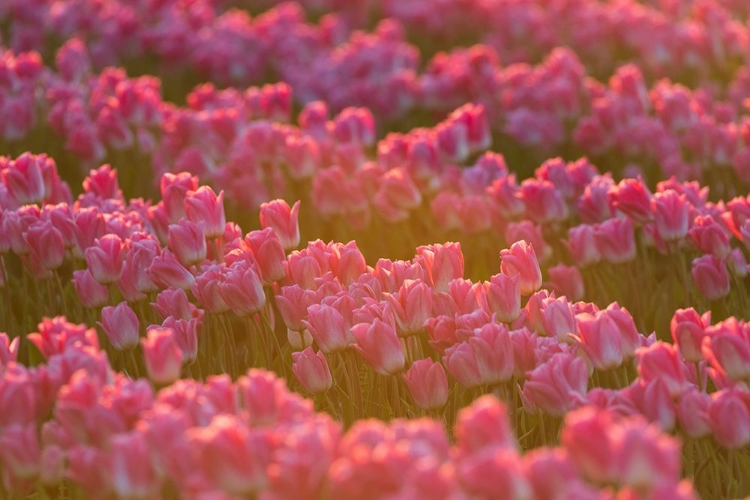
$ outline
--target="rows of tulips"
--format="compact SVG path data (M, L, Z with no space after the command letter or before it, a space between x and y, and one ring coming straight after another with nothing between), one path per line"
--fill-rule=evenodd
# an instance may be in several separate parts
M458 242L420 246L412 261L381 259L369 267L357 244L313 241L300 251L299 206L277 200L260 206L261 229L245 233L225 216L222 196L189 175L164 175L162 204L178 222L159 232L151 207L139 200L124 201L114 170L106 166L91 172L76 202L25 206L3 212L3 263L6 307L2 319L11 336L4 338L4 357L16 367L48 363L69 346L86 346L124 379L147 376L166 395L185 382L179 379L216 380L215 376L241 377L249 366L270 369L313 399L316 409L349 426L368 416L384 419L427 416L441 419L449 429L458 424L459 410L484 393L504 401L521 450L555 444L562 419L579 408L612 412L606 419L637 416L663 432L677 432L683 439L684 472L707 497L748 494L740 472L749 464L750 404L745 382L750 374L750 339L746 325L732 316L712 323L710 311L700 316L692 307L675 311L663 340L641 333L630 313L616 302L601 308L592 302L576 302L586 289L578 267L557 265L545 272L572 290L560 295L542 288L543 274L533 245L521 240L500 251L500 271L485 280L466 280L464 257ZM2 181L8 192L55 201L52 193L70 193L48 157L27 155L7 162ZM89 496L106 482L107 471L75 472L77 454L63 447L56 452L58 475L37 482L39 470L18 466L20 477L10 474L3 483L10 492L23 492L45 481L53 490L63 476L66 489L76 482ZM44 421L60 400L66 380L51 383L44 368L38 372L45 382L16 376L5 366L2 393L8 412L46 386L47 403L19 405L30 415ZM608 238L634 238L630 218L617 218L591 227L593 243L581 247L608 256L609 273L636 254L635 244L608 243ZM586 478L590 486L616 483L624 496L634 484L642 497L668 487L681 495L691 494L686 485L657 478L631 480L611 477L627 470L614 463ZM103 490L121 496L146 498L160 485L185 497L192 494L154 463L144 490ZM666 282L695 296L715 283L693 264L695 285L685 281ZM42 322L36 333L24 335L32 318L64 314L76 321L99 322L99 332L69 323L63 316ZM744 282L735 272L731 299L721 303L720 316L744 300ZM220 482L225 494L246 493L271 483L249 479L240 486ZM667 192L684 202L687 195L663 190L652 196L654 215ZM39 439L41 428L26 421L26 439ZM4 470L15 471L15 455L4 455ZM89 467L105 463L90 449ZM607 276L593 272L588 278L603 280ZM519 499L532 493L519 486ZM85 481L103 473L93 486ZM72 378L75 368L62 368ZM620 271L637 274L632 266Z
M578 499L734 498L750 495L750 331L747 277L750 242L750 144L747 4L731 0L672 1L508 0L242 2L237 0L10 1L0 8L0 114L0 187L0 351L0 498L169 498Z

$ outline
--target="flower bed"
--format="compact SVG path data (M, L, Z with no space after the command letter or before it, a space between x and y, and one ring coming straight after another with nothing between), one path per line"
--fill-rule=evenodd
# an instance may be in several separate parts
M426 11L421 2L244 2L226 0L12 2L0 11L0 32L7 45L0 58L0 295L0 490L2 498L183 498L564 499L734 498L750 495L750 334L747 254L750 244L750 144L747 6L727 0L698 2L447 0Z

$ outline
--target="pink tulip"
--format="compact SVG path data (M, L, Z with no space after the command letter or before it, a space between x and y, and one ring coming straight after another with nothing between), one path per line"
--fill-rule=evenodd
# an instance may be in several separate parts
M117 170L111 168L110 164L105 164L97 169L89 171L89 175L84 179L83 184L84 192L93 194L102 199L116 199L123 196L119 189L117 177Z
M584 313L576 316L578 328L578 336L579 344L595 368L602 370L608 370L620 366L624 358L620 331L618 327L610 316L601 312L594 315Z
M291 209L285 200L273 200L273 201L260 204L260 222L263 229L272 228L280 240L284 250L292 250L298 247L300 243L300 236L298 220L298 216L300 201L295 202Z
M525 241L521 240L512 244L510 249L505 249L500 251L501 261L501 272L509 276L519 275L520 281L520 291L522 296L527 296L540 289L542 282L542 278L541 273L534 248Z
M257 261L263 280L264 284L271 284L276 281L280 280L286 276L286 271L285 267L286 257L282 243L272 228L267 228L261 231L251 231L245 238L245 242L252 250L254 256Z
M122 302L118 306L114 307L109 306L102 309L102 321L100 325L114 347L119 350L128 350L133 348L139 343L139 324L138 319L134 312L126 302Z
M745 381L750 380L750 327L743 324L741 328L733 329L711 329L710 333L702 339L702 354L712 367L720 373L736 381Z
M332 387L333 383L329 367L324 354L320 351L315 353L311 347L307 347L303 352L292 352L293 363L292 368L294 373L298 380L309 393L316 394L321 393L328 390Z
M312 305L315 300L315 292L312 290L306 290L295 284L295 285L281 287L281 293L276 295L276 301L283 320L288 329L298 331L304 330L306 326L303 321L307 318L307 308Z
M170 250L166 248L162 250L161 255L155 257L150 266L146 269L146 273L152 281L163 288L189 289L196 279L191 272L181 264Z
M197 427L191 430L188 438L200 468L216 487L231 495L246 495L261 491L266 483L266 468L271 462L271 435L266 429L252 429L238 417L233 415L217 415L207 427Z
M397 293L386 295L388 302L392 307L398 329L399 335L403 337L414 335L422 331L424 322L431 316L433 301L433 291L428 285L420 281L410 280L405 280Z
M484 395L468 406L460 410L455 427L456 445L459 456L475 455L486 449L500 449L517 450L517 445L513 433L508 415L508 410L504 403L490 395Z
M109 291L108 287L97 282L89 270L79 270L73 272L73 283L79 298L84 307L94 309L104 306L109 302Z
M636 350L636 359L638 372L642 379L647 382L657 378L662 379L666 384L671 395L676 397L689 385L686 374L688 369L684 362L680 359L674 346L660 341L658 341L647 347L643 347Z
M182 353L175 338L175 332L168 328L150 328L147 332L147 337L141 340L146 366L149 376L154 383L162 385L166 385L172 383L180 377L183 357Z
M320 349L323 353L328 354L344 350L356 341L351 331L352 323L351 317L345 317L342 312L332 305L320 304L313 304L307 308L308 320L301 321L307 328Z
M448 290L448 283L454 279L459 278L463 278L464 268L464 260L459 243L447 243L428 246L422 246L417 248L418 260L419 264L423 267L426 272L428 282L436 292L444 292Z
M553 416L561 417L566 413L582 404L588 387L588 374L585 363L582 359L566 353L554 354L547 362L527 374L522 393L524 405L530 411L541 410Z
M187 267L197 264L205 260L207 253L207 247L203 229L204 223L200 221L196 223L183 219L177 224L170 224L168 228L168 243L170 249L180 263Z
M197 359L199 331L202 321L197 318L193 318L189 320L179 319L169 316L163 322L162 327L173 330L174 338L181 352L183 363L191 364ZM159 328L155 324L154 327Z
M681 240L687 235L689 222L689 212L690 206L685 195L672 190L667 190L655 194L651 201L654 220L656 225L656 229L660 237L666 242L670 241Z
M696 246L702 253L714 255L716 258L721 259L727 256L731 250L730 239L730 232L710 215L697 215L694 220L691 228L688 232L692 240Z
M712 432L709 417L709 409L711 405L711 396L704 392L699 391L698 387L692 386L681 393L676 405L676 415L681 428L686 434L692 438L697 439L704 437Z
M609 262L616 264L630 261L634 259L636 255L635 239L633 227L631 220L626 218L613 218L605 221L595 227L594 234L596 245L602 257Z
M160 182L160 191L165 213L170 223L175 224L179 222L181 218L186 217L184 203L187 193L198 189L198 177L194 176L187 172L181 172L177 174L167 172L162 175Z
M65 257L65 244L62 234L55 228L51 222L47 221L42 223L33 224L24 235L29 246L43 268L49 270L56 269L62 265Z
M494 314L497 320L504 323L512 323L520 316L521 288L520 275L516 274L511 276L503 273L498 273L490 278L490 281L483 284L485 291L486 302L489 314Z
M219 282L223 276L220 265L212 265L207 268L204 268L203 273L196 277L194 282L190 288L193 295L204 309L210 313L219 314L229 311L230 309L228 305L221 296L219 289Z
M130 433L117 435L112 438L110 451L112 486L114 493L120 498L150 498L157 495L160 488L160 482L152 462L152 457L146 437L139 432L135 431Z
M448 396L448 383L444 368L439 362L435 362L430 359L423 359L414 362L408 370L403 375L404 380L415 402L420 408L428 410L441 408L446 404Z
M224 300L236 315L242 317L248 316L261 310L266 305L266 298L262 282L258 274L253 267L246 261L238 261L226 270L226 274L223 282L219 283L219 292Z
M352 346L378 374L385 376L396 374L404 368L405 358L400 341L393 326L376 318L372 324L361 323L353 326L351 331L356 340L356 344L352 344Z
M739 449L750 443L750 406L746 394L736 389L726 389L715 393L711 395L712 400L708 410L709 423L716 439L720 445L730 449Z
M6 427L0 430L0 463L3 467L4 477L4 483L7 484L9 477L19 481L36 479L40 471L40 447L35 423L31 422L22 425L17 424Z
M217 196L210 186L201 186L196 191L187 191L184 203L185 212L189 221L196 223L203 221L205 235L207 239L217 238L223 236L225 229L226 221L223 203L223 191Z
M10 363L16 361L20 342L20 337L16 337L12 340L10 340L7 334L0 332L0 369L6 366Z
M578 267L560 264L548 269L550 280L550 287L560 295L566 296L572 302L580 301L584 296L585 292L583 280L582 276Z
M712 301L720 299L728 295L730 291L729 275L727 270L725 261L717 259L714 255L704 255L693 260L692 265L692 275L694 284L698 289L708 300Z
M119 279L122 272L124 254L123 241L116 235L112 234L108 234L96 240L95 245L90 247L85 250L85 256L88 268L95 280L103 285L113 283Z
M467 342L461 342L445 349L443 356L443 363L451 376L457 380L461 386L468 389L482 385L483 381L475 353L471 345Z
M48 162L53 162L55 161L45 155L34 155L30 153L24 153L16 159L10 161L7 167L2 169L2 181L7 187L9 192L19 205L36 204L41 204L45 197L45 188L43 176L43 163Z
M705 329L710 323L710 311L701 316L692 308L686 309L678 309L674 314L670 324L670 329L674 343L685 360L692 363L698 362L703 360L703 356L701 350L701 343L706 334Z

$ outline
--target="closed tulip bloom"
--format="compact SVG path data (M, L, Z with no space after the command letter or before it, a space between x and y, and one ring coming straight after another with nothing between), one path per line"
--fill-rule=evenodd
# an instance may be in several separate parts
M662 379L667 385L672 396L678 396L689 384L687 380L687 367L679 357L676 349L673 345L659 341L647 347L639 348L636 352L637 370L642 379L647 382L657 378Z
M213 265L204 269L203 273L195 278L195 281L190 288L193 295L204 309L210 313L219 314L229 311L230 309L228 305L221 296L219 289L219 283L222 277L221 266L217 265Z
M392 308L398 329L399 336L406 337L422 332L424 323L431 315L433 303L433 292L431 288L420 280L405 280L397 293L385 295Z
M181 264L187 267L197 264L205 260L207 253L207 247L203 229L204 223L200 221L196 223L183 219L177 224L170 224L168 230L168 243L171 250Z
M577 321L572 305L565 296L559 298L549 297L542 300L540 309L542 329L537 329L538 333L553 337L560 343L572 343L571 335L575 334L577 330Z
M710 215L700 216L695 217L692 227L688 232L692 240L696 246L702 253L711 254L720 259L725 257L731 252L730 238L730 233Z
M34 224L27 230L24 236L32 252L36 257L39 263L44 269L51 270L56 269L62 265L65 255L65 244L62 234L53 226L50 221Z
M581 273L578 267L574 266L568 266L561 264L548 269L550 280L550 286L560 295L566 296L572 302L580 301L584 296L585 292L583 280Z
M636 179L630 178L621 180L617 187L609 193L610 200L614 208L616 208L631 219L641 224L649 222L653 219L653 215L651 201L653 197L648 188L640 177Z
M568 452L577 468L581 473L582 477L596 484L605 484L613 482L617 476L617 464L615 460L616 446L611 435L616 428L616 415L612 412L589 405L566 414L561 434L561 442L564 448Z
M78 270L73 272L73 284L80 300L84 307L92 309L98 308L106 305L109 301L109 288L95 280L93 276L89 270Z
M223 283L222 281L219 285L219 292L224 300L236 315L242 317L248 316L261 310L266 305L266 298L262 282L258 274L247 261L238 261L227 270Z
M184 203L185 212L189 221L196 222L204 221L204 230L206 238L210 239L220 237L224 234L226 223L223 201L224 191L220 191L218 197L210 186L201 186L196 190L187 192Z
M447 370L459 383L463 387L468 389L482 385L483 380L476 357L471 345L467 342L462 342L445 349L442 359Z
M507 326L499 323L488 323L476 331L474 335L467 340L474 352L478 367L483 383L491 385L507 381L512 377L514 366L513 347Z
M139 341L139 322L135 313L125 301L115 307L109 306L102 309L102 321L100 325L114 347L119 350L127 350L135 347Z
M267 228L261 231L251 231L245 238L245 242L251 248L260 270L264 284L271 284L276 281L280 280L286 276L286 257L282 243L272 228Z
M175 318L171 316L163 322L162 327L171 329L174 333L174 338L182 354L182 361L189 364L194 362L197 358L198 346L198 339L201 323L198 318L193 318L189 320Z
M556 417L562 417L569 411L583 404L588 385L588 372L584 360L567 353L554 354L547 362L527 374L527 378L523 387L522 394L524 401L524 406L531 410L540 410Z
M464 270L464 258L461 250L460 243L446 243L427 246L422 246L417 248L418 260L419 264L425 269L429 283L436 292L444 292L448 291L448 283L454 279L463 278Z
M356 340L356 344L351 345L359 353L378 374L386 376L396 374L404 368L405 358L400 341L393 326L376 318L372 324L362 323L353 326L351 330Z
M313 304L307 308L308 319L302 321L323 353L327 354L341 351L345 349L356 341L351 331L351 322L338 309L330 305L324 304Z
M609 262L614 264L627 262L633 260L636 255L635 237L632 223L629 219L617 218L613 218L598 224L595 228L594 233L596 245L602 257Z
M443 407L447 401L448 395L448 386L447 377L443 366L439 362L435 362L428 358L416 361L411 366L403 375L404 380L416 404L421 408L426 410L437 409Z
M602 256L596 243L595 230L593 225L583 224L578 226L568 229L568 239L566 243L569 253L575 265L582 268L597 263L601 260Z
M698 289L707 299L712 301L720 299L728 295L730 291L730 287L729 274L727 270L725 260L719 260L713 255L704 255L693 260L692 265L692 275L694 284Z
M714 437L721 446L731 449L739 449L750 443L750 410L747 395L737 389L724 389L711 395L712 400L708 411L709 421Z
M520 279L520 291L522 296L528 296L541 288L542 280L541 272L534 248L525 241L521 240L512 244L510 249L504 249L500 251L501 261L501 272L510 276L519 275Z
M747 326L736 331L720 330L703 338L702 345L702 351L703 355L710 365L720 373L736 381L750 381L750 330Z
M595 316L587 313L577 315L578 337L579 344L595 368L602 370L608 370L623 365L623 354L620 330L610 317L600 311Z
M155 384L166 385L172 383L180 377L183 357L172 330L167 328L152 328L147 331L147 337L141 340L147 371L148 369L149 377Z
M85 250L85 257L88 268L95 280L101 284L106 285L113 283L119 279L122 271L124 254L123 243L119 236L112 234L107 234L101 238L97 239L94 245Z
M703 360L703 355L701 351L701 346L703 339L706 335L705 329L710 323L710 311L701 316L692 308L686 309L678 309L674 314L670 324L670 329L673 340L683 358L687 361L693 363L698 362Z
M282 286L279 294L276 295L276 302L283 320L288 329L298 331L306 329L304 321L307 316L307 308L315 302L316 298L315 291L301 288L300 285Z
M184 201L188 192L197 190L199 186L199 181L197 176L192 175L188 172L182 172L175 174L168 172L163 174L160 180L160 191L163 202L164 210L168 218L171 223L177 223L182 218L186 216L185 212Z
M520 315L521 291L520 274L516 274L511 276L503 273L498 273L490 278L490 281L484 283L486 303L489 313L494 314L497 320L504 323L511 323L517 319Z
M696 439L706 436L712 432L709 417L709 409L712 401L711 396L704 392L702 392L695 386L690 386L687 390L683 391L677 401L676 408L677 418L681 429L689 436Z
M316 394L327 391L331 388L333 383L332 378L328 364L324 355L320 350L316 354L311 347L307 347L303 352L292 352L293 363L292 368L294 373L298 380L309 393Z
M665 241L673 241L682 239L687 235L689 222L690 206L685 195L672 190L655 193L651 201L654 220L658 234Z
M25 153L14 160L10 160L5 168L0 168L1 172L2 181L6 186L10 195L14 198L19 205L36 204L41 204L46 196L43 172L44 162L53 162L55 161L45 155L34 155L30 153Z
M146 273L151 280L163 288L172 288L185 290L190 288L196 279L191 272L181 264L170 250L165 248L159 256L156 256L150 266L146 269Z
M278 199L260 204L260 221L262 229L272 228L281 242L284 250L292 250L298 247L300 243L300 235L298 217L300 201L295 202L291 209L286 201Z

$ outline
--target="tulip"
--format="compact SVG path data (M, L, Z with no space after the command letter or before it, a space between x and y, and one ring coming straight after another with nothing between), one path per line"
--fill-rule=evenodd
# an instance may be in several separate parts
M281 242L284 250L292 250L298 247L300 243L300 236L298 220L298 216L300 201L295 202L291 210L285 200L273 200L273 201L260 204L260 221L262 229L271 228L275 232Z
M102 309L102 321L100 325L114 347L119 350L128 350L133 348L139 343L139 324L138 319L134 312L126 302L122 302L118 306L114 307L109 306Z
M694 283L698 289L708 300L712 301L720 299L728 295L730 291L729 275L727 271L725 260L719 260L713 255L704 255L693 260L692 265L692 275Z
M146 339L141 339L146 366L149 376L154 383L162 385L170 384L179 378L182 366L183 356L176 340L174 331L168 328L148 328Z
M416 404L421 408L427 410L437 409L443 407L447 401L448 395L448 384L446 374L442 365L438 362L434 362L430 359L423 359L414 362L412 365L403 375L404 380Z
M97 239L94 246L90 247L85 250L85 257L88 268L95 280L102 285L113 283L119 279L122 272L124 252L123 243L118 235L108 234L101 238Z
M388 323L376 318L372 324L361 323L353 326L351 330L356 342L352 346L378 374L385 376L392 375L402 370L405 364L405 358L400 341L393 326Z
M185 212L187 216L188 220L196 223L202 221L204 222L204 230L206 238L209 239L221 237L225 232L226 221L223 203L223 190L217 196L210 186L201 186L196 190L187 192L184 203Z
M522 240L513 244L510 249L501 250L501 272L510 276L519 275L521 295L527 296L540 289L542 282L541 272L533 246L529 245L526 241Z
M203 229L204 223L200 221L196 223L183 219L177 224L170 224L168 227L168 243L172 252L180 263L187 267L197 264L205 260L207 253L207 247Z
M329 390L332 386L333 382L329 367L324 354L320 351L315 353L311 347L307 347L304 351L292 353L293 363L292 368L294 373L298 380L309 393L316 394Z

